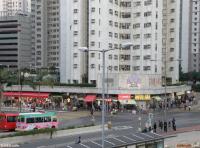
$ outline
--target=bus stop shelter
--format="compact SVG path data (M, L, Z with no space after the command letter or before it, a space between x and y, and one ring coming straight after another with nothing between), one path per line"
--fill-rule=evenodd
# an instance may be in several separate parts
M105 139L105 147L108 148L156 148L164 148L164 141L165 137L164 136L149 132L150 133L136 133L128 135L122 136L110 137ZM83 142L78 144L74 144L65 146L65 148L102 148L101 143L102 143L101 139L97 140L88 140L87 142Z

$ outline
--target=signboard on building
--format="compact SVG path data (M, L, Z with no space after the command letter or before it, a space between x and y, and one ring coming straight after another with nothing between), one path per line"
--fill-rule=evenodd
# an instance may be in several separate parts
M138 101L150 101L151 100L150 95L135 95L135 100Z

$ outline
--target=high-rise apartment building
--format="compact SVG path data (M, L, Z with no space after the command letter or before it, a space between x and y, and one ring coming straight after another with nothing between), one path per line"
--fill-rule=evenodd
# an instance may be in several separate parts
M162 68L163 74L164 77L166 73L167 79L167 81L170 82L175 83L179 81L179 66L181 61L181 57L180 52L181 54L180 37L181 39L180 32L181 31L180 29L181 21L180 23L181 15L181 5L180 0L163 0L163 22L162 26L163 30L162 43L163 66L163 70Z
M8 12L7 13L7 15L11 16L17 14L15 13L22 14L28 14L26 13L30 12L30 0L0 0L0 11Z
M21 68L30 67L29 66L31 62L31 24L30 18L29 16L19 15L9 16L8 17L7 12L3 11L4 12L0 12L0 65L5 66L6 66L11 69L17 69Z
M131 0L110 0L106 1L102 0L96 1L92 0L84 3L79 0L73 0L68 5L70 8L66 12L70 17L70 20L68 16L68 38L69 43L67 49L69 50L66 54L70 53L71 57L69 63L70 67L66 73L70 73L70 76L64 80L66 75L61 75L61 82L71 82L80 83L83 81L79 75L87 71L81 71L81 68L88 67L88 76L89 83L95 83L99 86L101 86L102 74L102 55L99 51L103 49L114 49L114 50L106 52L106 80L108 83L109 87L122 88L139 88L160 87L162 83L162 78L167 77L167 80L173 83L177 82L179 78L179 42L179 23L178 19L180 19L180 0ZM83 53L77 50L78 48L85 46L90 50L88 53ZM133 43L133 47L122 49L122 44L126 43ZM65 68L61 61L61 72ZM88 58L86 64L80 61L86 61L82 58ZM85 32L87 35L83 36ZM64 56L62 60L64 62ZM82 34L83 37L79 36Z
M192 71L200 72L200 0L192 0L194 1L190 1L190 12L189 29L189 67L188 65L190 73Z
M59 11L60 9L59 0L33 0L31 1L31 5L32 31L32 55L33 66L40 67L59 67L59 47L60 49L59 42L60 34L59 25L60 25L59 20Z
M191 66L192 65L189 65L190 58L191 56L189 52L191 47L190 43L191 25L191 18L192 14L191 7L192 1L185 0L181 0L181 12L180 25L181 23L180 30L180 37L181 45L180 43L181 51L180 49L181 55L181 70L183 73L187 73L189 70Z

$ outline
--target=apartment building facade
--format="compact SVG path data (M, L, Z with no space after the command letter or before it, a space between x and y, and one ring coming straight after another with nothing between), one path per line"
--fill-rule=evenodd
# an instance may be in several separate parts
M179 80L179 66L181 63L181 47L180 42L181 37L180 35L181 21L180 23L181 15L181 1L179 0L163 0L163 39L162 43L163 45L162 49L163 49L162 53L163 57L163 67L162 72L163 70L163 75L164 77L166 73L167 78L166 78L168 82L177 83Z
M3 11L1 12L0 13L0 65L5 66L3 67L7 66L10 69L19 69L23 68L28 67L31 62L31 32L30 17L28 16L19 15L9 16L8 17L7 12Z
M200 17L200 1L198 0L193 0L195 1L190 1L190 12L189 29L189 67L188 65L190 73L192 71L194 71L199 72L200 70L200 37Z
M59 36L60 30L60 22L59 18L60 14L60 1L58 0L31 0L31 10L32 30L32 66L35 67L39 68L44 67L59 67L60 43L59 45L60 34Z
M88 17L89 11L88 6L89 0L72 0L68 1L64 0L60 0L60 78L62 83L87 83L88 75L88 70L87 59L88 53L86 52L82 52L78 49L85 47L88 47L88 30L89 26L88 21Z
M30 12L30 0L0 0L0 11L8 12L7 15L11 16L17 14L26 14Z

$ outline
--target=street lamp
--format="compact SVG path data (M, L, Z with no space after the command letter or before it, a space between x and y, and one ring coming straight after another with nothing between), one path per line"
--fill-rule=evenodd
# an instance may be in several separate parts
M89 51L97 52L101 52L103 57L102 64L103 69L102 82L102 148L105 148L104 142L105 138L105 133L104 135L105 131L104 125L105 123L105 82L104 84L105 76L105 53L109 51L118 49L119 48L114 49L110 49L94 50L90 50L86 47L80 47L79 50L85 52L91 52ZM125 43L124 45L123 43L121 47L123 48L127 48L132 46L134 44L130 43Z

